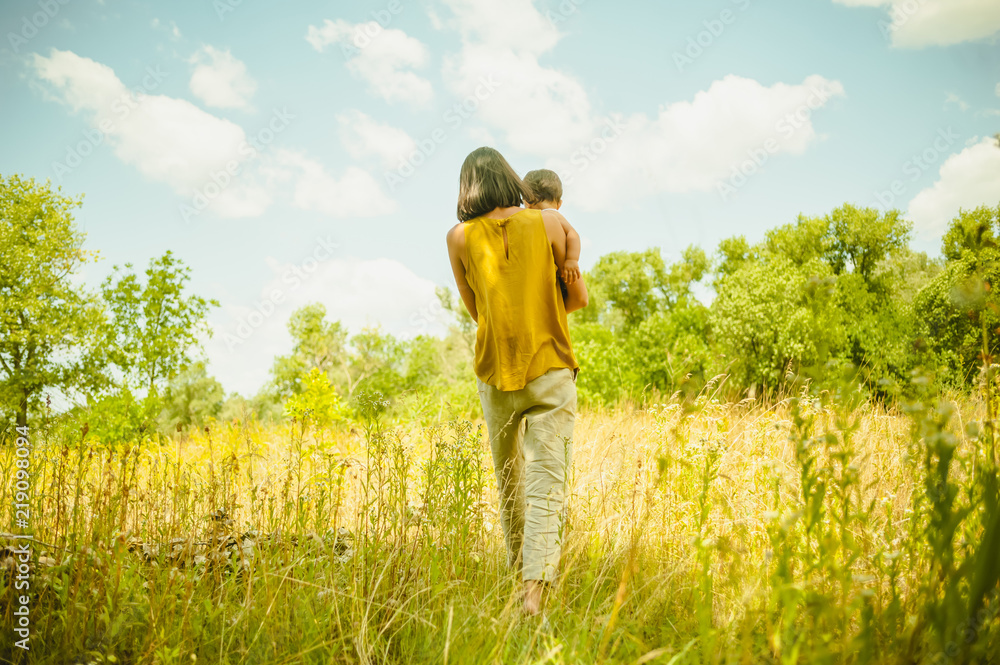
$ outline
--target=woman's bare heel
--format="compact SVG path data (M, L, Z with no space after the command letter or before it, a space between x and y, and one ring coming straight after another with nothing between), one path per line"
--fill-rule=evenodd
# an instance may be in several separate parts
M537 615L541 612L543 591L545 584L539 580L525 580L524 599L524 610L526 614L533 616Z

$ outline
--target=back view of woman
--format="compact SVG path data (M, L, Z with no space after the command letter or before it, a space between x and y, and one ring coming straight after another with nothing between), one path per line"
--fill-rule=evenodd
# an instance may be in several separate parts
M559 211L525 209L520 206L531 194L501 154L492 148L479 148L468 156L461 169L458 208L459 223L448 232L449 254L459 293L477 326L475 370L490 441L500 498L501 519L511 565L521 571L525 586L524 610L535 615L540 609L543 584L555 580L560 554L566 478L572 459L572 436L576 404L575 380L578 369L569 338L566 314L587 305L587 290L582 278L569 286L564 300L557 275L565 258L565 234ZM523 437L519 434L522 420L526 422Z

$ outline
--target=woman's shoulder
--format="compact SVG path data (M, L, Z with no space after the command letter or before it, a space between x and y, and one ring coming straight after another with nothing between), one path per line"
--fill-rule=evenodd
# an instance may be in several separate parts
M512 220L516 219L521 222L538 223L542 223L545 219L543 211L532 208L519 208L517 211L503 219Z
M472 219L468 220L467 223L472 223L481 220L488 220L499 221L508 220L521 215L527 212L540 212L529 208L524 208L517 206L511 206L504 208L498 208Z
M549 213L537 209L517 207L511 207L504 209L498 209L486 214L456 224L449 232L449 236L453 233L457 233L464 227L471 227L484 221L490 221L504 225L516 219L519 221L531 221L540 223L544 221Z
M459 222L449 229L446 236L448 245L451 246L462 246L465 242L465 226L470 222Z

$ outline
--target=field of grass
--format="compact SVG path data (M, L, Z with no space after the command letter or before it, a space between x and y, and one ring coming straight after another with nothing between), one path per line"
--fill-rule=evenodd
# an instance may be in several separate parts
M265 426L248 419L180 433L164 444L103 444L77 432L75 441L36 430L30 432L31 567L30 656L4 638L2 660L47 663L769 663L997 662L1000 646L996 568L1000 565L995 452L983 402L926 398L889 412L846 394L724 404L706 393L696 401L578 414L561 581L549 591L543 619L521 616L519 581L507 570L485 433L476 423L455 422L429 428L371 420L322 430L301 422ZM16 541L8 539L1 563L0 609L7 627L15 621ZM0 450L4 497L14 496L17 458L14 445ZM15 510L8 501L6 523L14 532Z

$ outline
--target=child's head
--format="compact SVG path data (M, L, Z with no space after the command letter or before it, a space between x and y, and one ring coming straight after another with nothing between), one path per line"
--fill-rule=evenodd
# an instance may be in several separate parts
M538 209L553 208L557 209L561 206L562 188L561 180L555 172L547 169L539 169L528 172L523 179L525 183L531 191L532 196L527 202L527 207Z

